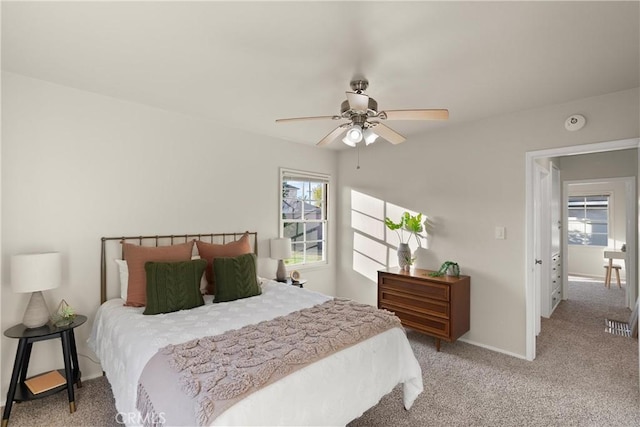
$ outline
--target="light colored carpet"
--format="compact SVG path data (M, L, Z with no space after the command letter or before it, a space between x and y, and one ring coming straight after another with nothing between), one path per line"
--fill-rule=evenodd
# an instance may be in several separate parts
M538 338L536 360L530 362L479 348L465 343L443 344L441 352L436 353L431 339L413 332L408 333L416 356L422 365L425 390L410 411L402 411L401 392L399 387L349 426L395 425L399 426L640 426L640 398L638 372L638 340L605 333L604 318L627 321L631 311L623 307L624 289L605 289L602 282L570 282L568 300L562 301L550 319L543 319L541 333Z
M418 398L410 411L403 410L401 388L397 387L378 404L348 426L640 426L640 393L638 387L638 340L604 333L604 318L627 321L630 311L622 306L625 291L617 288L605 289L601 282L583 282L570 283L568 300L561 303L550 319L543 319L536 361L529 362L460 342L442 344L441 353L436 352L432 338L410 331L407 336L422 367L425 390ZM14 405L9 426L118 426L111 390L105 378L84 381L84 387L76 392L77 412L69 415L65 392L44 399Z

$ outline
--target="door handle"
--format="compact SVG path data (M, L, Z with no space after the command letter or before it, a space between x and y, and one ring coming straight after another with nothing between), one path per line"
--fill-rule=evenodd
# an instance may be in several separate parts
M535 262L535 264L542 264L542 260L540 259L536 259Z

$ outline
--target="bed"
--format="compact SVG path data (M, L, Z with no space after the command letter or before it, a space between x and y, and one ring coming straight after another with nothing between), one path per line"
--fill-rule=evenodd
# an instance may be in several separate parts
M120 241L132 240L139 245L172 245L179 241L221 239L223 246L248 233L195 234L194 235L103 238L101 256L101 306L97 312L88 344L100 360L113 391L119 420L128 425L163 424L169 425L194 424L183 420L183 415L194 410L176 385L167 404L156 408L151 420L149 413L138 411L139 382L147 364L164 349L207 337L219 337L239 330L301 313L337 301L326 295L271 280L262 280L260 295L215 304L212 296L205 295L203 305L190 309L155 315L144 315L145 307L125 307L117 280L107 280L108 276L118 276L114 260L123 256L115 255ZM376 404L398 384L403 384L403 405L408 410L423 389L421 370L402 327L392 327L294 370L275 381L251 392L204 425L345 425ZM257 254L257 233L251 233L253 253Z

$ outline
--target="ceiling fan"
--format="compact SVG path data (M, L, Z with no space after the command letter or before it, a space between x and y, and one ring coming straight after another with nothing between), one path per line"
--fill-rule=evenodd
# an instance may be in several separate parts
M379 136L393 144L403 143L406 138L381 122L385 120L447 120L449 113L447 109L431 109L391 110L379 111L377 101L364 93L370 83L365 79L355 79L350 82L351 91L346 92L347 100L342 102L339 115L289 118L277 119L275 123L280 123L307 120L321 120L326 119L339 120L344 119L349 120L340 125L319 141L316 145L321 146L329 144L347 132L342 141L353 148L360 142L364 140L366 145L373 143Z

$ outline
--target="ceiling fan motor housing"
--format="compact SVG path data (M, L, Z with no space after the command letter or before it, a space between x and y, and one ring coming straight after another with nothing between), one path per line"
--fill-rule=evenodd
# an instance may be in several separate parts
M369 117L377 117L378 113L378 105L376 100L370 97L368 99L368 108L366 112L358 112L351 109L348 100L343 101L341 105L341 116L344 118L351 119L353 115L365 114Z
M359 79L357 80L353 80L350 82L350 86L352 90L358 93L360 93L368 88L369 83L368 80L364 79Z

